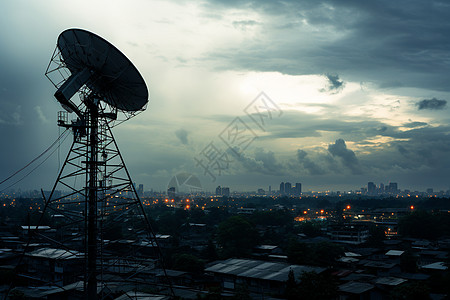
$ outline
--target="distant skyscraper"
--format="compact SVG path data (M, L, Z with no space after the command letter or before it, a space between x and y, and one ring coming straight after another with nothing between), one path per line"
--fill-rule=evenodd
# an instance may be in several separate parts
M369 195L375 195L376 193L376 185L372 182L368 182L368 186L367 191Z
M286 183L282 182L280 184L280 194L285 194L285 184Z
M390 182L389 185L389 192L392 193L396 193L398 192L398 188L397 183L393 182Z
M286 182L285 185L285 194L289 194L288 195L292 194L292 186L290 182Z
M137 192L139 197L142 197L144 195L144 191L143 184L139 184L138 190Z
M229 197L230 195L230 191L229 187L223 187L222 190L222 196L224 196Z
M216 189L216 190L215 194L219 196L222 195L222 190L221 186L218 186Z
M216 195L219 196L225 196L229 197L230 195L230 191L229 187L224 187L218 186L216 189Z
M382 194L385 190L385 187L383 183L380 183L380 185L379 189Z
M294 194L298 196L300 196L302 192L302 188L301 183L296 183L295 185L295 189L293 190L295 190Z
M171 199L175 198L176 192L176 188L174 187L169 187L167 191L168 198L172 198Z

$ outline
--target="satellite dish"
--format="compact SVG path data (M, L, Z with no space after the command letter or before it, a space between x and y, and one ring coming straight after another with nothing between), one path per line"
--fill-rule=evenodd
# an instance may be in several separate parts
M103 255L107 227L118 220L129 220L133 227L138 223L146 226L156 245L156 238L144 210L111 130L119 112L127 117L132 116L145 109L148 102L148 90L143 78L128 58L106 40L90 32L79 29L67 29L59 35L56 47L45 74L57 89L55 97L66 110L78 114L78 119L67 123L67 112L58 115L58 126L73 129L74 138L68 154L62 166L52 190L46 201L45 209L61 212L65 219L59 221L57 238L49 238L59 246L63 243L67 243L64 248L86 252L86 256L80 269L84 274L84 299L97 299L97 288L106 286L107 280L102 275L114 269L114 264L122 258L112 259L113 255L124 257L126 253L108 252L108 260ZM57 187L69 188L69 193L54 197ZM75 104L71 99L79 91L81 103ZM78 231L72 238L68 238L66 229ZM143 222L130 221L137 216L143 216ZM53 75L64 77L56 82L52 80ZM142 239L142 231L138 228L135 233ZM136 267L142 268L142 263L135 263Z
M69 70L71 74L58 89L54 95L57 99L66 110L70 112L75 111L79 116L81 114L76 105L70 100L72 96L80 90L83 86L87 86L93 95L98 99L105 102L115 108L124 112L133 112L144 110L148 100L148 91L144 80L137 69L126 56L106 40L88 31L80 29L69 29L62 32L58 38L57 47L60 53L64 66Z

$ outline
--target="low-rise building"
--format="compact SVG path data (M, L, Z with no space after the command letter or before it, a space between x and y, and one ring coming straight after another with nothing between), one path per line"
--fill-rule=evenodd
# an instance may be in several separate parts
M355 245L365 243L368 239L370 235L368 227L354 224L355 225L349 224L344 225L333 225L328 228L328 235L331 241L338 243L353 244Z
M216 279L220 282L224 290L233 291L240 286L246 286L251 293L264 294L282 294L284 291L289 272L293 271L295 278L297 278L304 272L312 272L321 273L326 270L325 268L309 266L295 265L291 265L286 263L274 262L267 262L258 260L242 259L237 259L234 258L223 261L219 261L214 263L204 270L205 272L213 274Z

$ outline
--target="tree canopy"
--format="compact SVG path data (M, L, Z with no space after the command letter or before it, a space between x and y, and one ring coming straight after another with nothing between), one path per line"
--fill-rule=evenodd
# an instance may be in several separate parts
M248 221L244 217L238 216L232 216L219 224L217 232L217 240L220 246L222 247L220 253L223 258L235 256L243 256L247 255L251 252L252 248L256 246L258 242L259 236L255 226Z

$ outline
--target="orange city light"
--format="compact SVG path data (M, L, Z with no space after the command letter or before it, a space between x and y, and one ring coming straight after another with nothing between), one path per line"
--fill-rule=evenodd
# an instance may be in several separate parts
M351 207L352 206L348 205L347 204L346 209L351 209Z
M414 210L414 206L412 204L410 207L411 210Z

